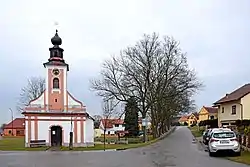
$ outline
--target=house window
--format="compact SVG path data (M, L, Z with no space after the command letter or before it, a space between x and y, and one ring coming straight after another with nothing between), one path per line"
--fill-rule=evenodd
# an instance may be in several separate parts
M115 124L115 127L119 127L119 124Z
M59 89L59 79L58 78L54 78L53 81L53 88L55 89Z
M108 131L108 134L110 134L110 131Z
M12 133L10 129L8 132L10 135Z
M235 115L236 113L236 105L233 105L232 108L232 115Z
M222 113L224 113L224 107L222 107Z

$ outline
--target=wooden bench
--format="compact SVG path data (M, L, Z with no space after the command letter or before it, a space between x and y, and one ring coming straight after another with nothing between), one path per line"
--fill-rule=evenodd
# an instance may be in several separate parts
M41 147L46 146L46 140L30 140L30 147Z

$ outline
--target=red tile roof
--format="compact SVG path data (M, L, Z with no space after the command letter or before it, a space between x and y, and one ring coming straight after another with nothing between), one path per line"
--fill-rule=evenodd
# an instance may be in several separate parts
M238 100L246 95L250 93L250 83L248 84L246 84L230 93L231 94L226 94L226 96L225 96L219 100L214 103L215 105L227 102Z
M11 122L4 127L4 129L12 129L10 128L17 129L24 129L25 127L25 118L17 118L12 121L14 122ZM13 127L12 125L13 123Z
M188 121L188 116L185 115L183 116L179 119L179 122L184 122Z
M218 111L218 109L214 107L208 107L202 106L210 113L217 113Z
M106 127L107 128L113 128L113 125L118 124L120 125L124 124L124 120L120 119L101 119L102 125Z

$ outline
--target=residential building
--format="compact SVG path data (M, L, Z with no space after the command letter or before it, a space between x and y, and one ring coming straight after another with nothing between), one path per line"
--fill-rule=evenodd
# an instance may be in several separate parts
M187 121L188 125L188 126L195 125L198 123L199 118L198 113L191 113L188 117L188 123Z
M179 120L179 122L181 125L185 125L186 122L188 125L188 116L187 115L183 115Z
M3 135L6 136L25 136L25 119L23 118L17 118L15 119L6 125L4 126L3 131Z
M218 109L215 107L209 107L203 106L199 112L198 115L199 113L199 122L202 121L206 120L210 120L217 119L218 117Z
M73 146L77 147L94 146L94 120L87 111L86 107L83 103L72 96L67 89L68 87L67 76L68 78L69 65L65 61L63 57L63 53L64 49L61 48L62 40L58 35L57 29L55 35L51 40L53 47L49 48L50 54L48 61L45 63L43 65L45 69L46 87L44 91L40 96L35 99L31 100L23 113L22 113L25 117L25 146L30 148L30 142L34 140L45 140L48 146L69 146L70 140L69 133L73 134Z
M101 135L104 135L104 131L106 126L106 132L105 134L109 136L116 136L119 132L122 136L123 135L125 134L125 130L124 121L123 119L101 119L100 125Z
M220 128L222 126L235 125L235 121L238 120L250 119L250 84L246 84L241 87L228 94L225 95L225 96L214 103L215 106L218 107L218 124Z

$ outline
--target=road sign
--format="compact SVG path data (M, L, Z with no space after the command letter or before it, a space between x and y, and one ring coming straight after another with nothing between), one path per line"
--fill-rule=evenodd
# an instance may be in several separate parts
M148 121L145 117L145 119L142 119L142 126L148 126Z

